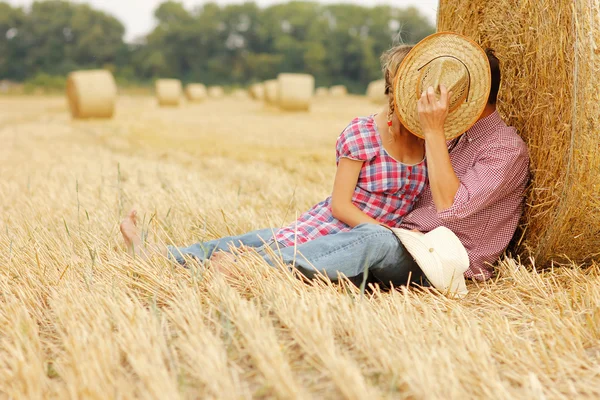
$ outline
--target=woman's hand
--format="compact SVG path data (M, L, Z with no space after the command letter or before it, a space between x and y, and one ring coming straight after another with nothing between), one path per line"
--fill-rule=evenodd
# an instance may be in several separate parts
M422 129L425 139L432 136L438 136L445 137L444 130L444 125L449 112L449 99L451 95L448 91L445 85L440 85L440 100L437 99L435 93L434 88L430 87L424 92L418 101L417 108Z

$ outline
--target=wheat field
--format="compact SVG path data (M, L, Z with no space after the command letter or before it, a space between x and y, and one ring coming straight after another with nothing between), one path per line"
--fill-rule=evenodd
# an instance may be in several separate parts
M150 97L121 97L115 119L106 121L71 121L62 97L2 97L0 109L0 397L11 399L180 399L215 398L302 399L312 398L351 399L520 399L599 398L600 394L600 275L597 268L565 266L539 270L531 260L503 259L494 282L469 284L470 294L462 300L451 300L427 291L362 292L346 283L304 282L290 272L270 268L250 252L229 267L241 272L232 280L194 264L187 270L157 257L147 262L128 256L119 235L118 223L131 206L138 206L144 230L152 240L181 245L261 228L281 226L329 194L335 173L333 144L350 119L376 110L365 98L317 99L310 113L284 114L252 101L227 99L161 110Z

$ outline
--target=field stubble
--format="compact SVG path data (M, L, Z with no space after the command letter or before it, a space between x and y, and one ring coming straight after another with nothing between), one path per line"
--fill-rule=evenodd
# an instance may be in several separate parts
M334 171L334 145L338 134L352 118L375 110L364 98L319 99L310 114L282 114L253 102L227 99L173 109L159 109L151 98L123 98L115 119L108 121L71 122L62 98L0 98L0 395L10 398L409 398L597 398L600 394L600 276L596 268L564 267L540 271L507 258L500 265L496 281L469 285L470 295L459 301L410 290L364 295L347 285L307 284L288 273L272 270L250 253L231 266L245 271L231 282L195 267L185 270L158 258L147 263L126 256L118 234L118 221L132 204L141 206L144 228L153 240L182 244L283 224L330 193Z

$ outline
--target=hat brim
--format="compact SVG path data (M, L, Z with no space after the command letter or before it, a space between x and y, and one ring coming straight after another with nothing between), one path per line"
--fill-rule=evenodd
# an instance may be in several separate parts
M439 57L448 56L461 60L469 69L470 83L469 94L467 100L449 113L445 123L444 129L447 140L460 136L475 124L483 112L487 103L491 88L491 75L489 62L485 51L476 43L467 37L451 32L440 32L427 37L413 47L400 65L394 81L394 93L395 111L400 121L410 132L419 137L424 138L417 110L417 104L421 93L417 93L418 81L421 74L419 70L432 60Z
M468 292L464 276L464 272L469 268L469 262L468 253L456 235L444 227L440 227L436 230L442 230L448 232L437 232L443 234L444 243L430 243L430 239L427 235L420 232L416 232L403 229L392 229L393 231L421 269L429 282L438 290L444 294L452 296L465 296ZM450 248L456 256L451 260L442 260L437 252L430 250L441 245Z

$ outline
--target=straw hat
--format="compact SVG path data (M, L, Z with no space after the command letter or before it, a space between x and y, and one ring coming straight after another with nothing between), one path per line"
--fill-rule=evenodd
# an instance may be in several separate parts
M396 74L394 85L394 95L395 109L399 119L406 128L418 137L423 137L416 105L422 93L430 87L434 88L439 96L439 85L444 84L453 94L450 100L449 114L445 123L445 133L448 141L464 133L478 120L486 105L491 87L491 73L488 59L483 49L469 38L450 32L441 32L427 37L417 44L404 59Z
M392 228L393 231L417 263L431 284L442 293L452 296L462 296L468 293L465 282L464 275L470 264L467 252L457 236L450 229L443 227L439 227L425 234L404 229Z

